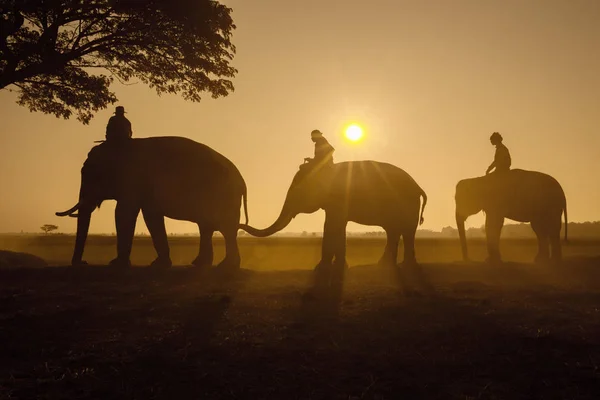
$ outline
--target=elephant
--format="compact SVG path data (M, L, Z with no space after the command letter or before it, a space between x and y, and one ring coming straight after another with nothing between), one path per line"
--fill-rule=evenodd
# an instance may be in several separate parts
M322 243L322 255L316 269L338 266L342 268L346 266L346 225L350 221L365 225L381 226L387 233L387 243L379 264L396 265L400 236L404 241L404 264L416 264L414 245L417 226L423 222L423 214L427 200L426 194L410 175L396 166L386 163L367 160L343 162L327 165L310 166L310 163L302 165L293 178L280 214L274 223L266 229L257 229L246 224L241 224L240 228L253 236L262 237L270 236L283 229L300 213L311 214L322 208L326 213ZM421 196L424 201L420 210Z
M82 258L92 213L105 200L116 200L115 218L117 235L117 258L111 261L112 266L129 266L136 221L141 210L158 256L150 266L169 267L171 262L164 217L194 222L198 225L200 233L199 255L191 263L197 266L211 266L213 261L212 235L216 231L220 231L225 239L226 256L218 266L236 268L240 267L240 256L237 241L238 226L240 222L240 203L242 199L246 224L248 220L246 184L241 174L232 162L208 146L183 137L170 136L130 139L125 143L104 142L92 148L81 170L81 184L78 204L66 211L55 214L59 216L74 216L78 217L76 240L71 265L85 264Z
M520 222L530 222L538 240L538 253L534 261L541 263L551 259L556 262L560 262L562 255L560 236L563 211L565 220L565 241L567 241L568 221L565 193L556 179L544 173L518 169L503 172L496 172L486 176L460 180L456 186L455 199L456 222L459 234L463 259L468 260L467 244L465 234L465 222L468 217L483 210L486 215L485 227L488 251L488 262L500 262L499 241L505 218ZM551 257L549 253L550 247L552 252Z

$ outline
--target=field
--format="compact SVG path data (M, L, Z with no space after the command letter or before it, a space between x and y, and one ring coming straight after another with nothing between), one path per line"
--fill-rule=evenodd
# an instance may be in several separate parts
M43 268L13 268L5 263L0 276L0 399L21 399L435 399L600 399L600 242L578 240L564 247L566 261L560 268L531 265L537 247L534 240L505 240L501 245L506 264L494 267L481 263L461 263L456 240L418 240L417 245L418 268L382 268L374 265L385 243L379 239L348 239L348 269L340 274L316 274L312 270L320 255L319 238L240 239L244 267L235 274L183 266L197 255L197 238L172 238L172 259L178 266L164 272L135 267L119 271L102 266L115 255L114 237L92 237L84 257L93 265L78 269L67 267L73 244L73 237L50 235L44 237L0 236L0 248L41 255L52 266ZM149 238L137 238L134 245L133 264L144 265L155 257ZM484 260L485 243L473 240L469 244L473 259ZM216 241L216 261L223 256L222 242Z

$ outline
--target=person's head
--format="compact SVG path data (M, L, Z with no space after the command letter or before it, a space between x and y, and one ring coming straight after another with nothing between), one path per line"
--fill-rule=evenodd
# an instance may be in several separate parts
M122 106L117 106L115 110L115 114L118 116L123 116L125 113L124 107Z
M316 142L318 139L323 137L323 134L318 130L313 130L311 133L311 138L313 142Z
M501 135L497 132L494 132L490 137L490 141L492 145L497 145L501 143L502 143L503 139Z

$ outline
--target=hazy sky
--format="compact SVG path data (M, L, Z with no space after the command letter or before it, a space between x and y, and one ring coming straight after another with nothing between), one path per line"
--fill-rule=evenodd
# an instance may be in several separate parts
M226 98L189 103L172 96L159 97L141 84L114 87L121 104L125 106L136 137L179 135L207 144L236 163L248 185L250 221L259 228L271 223L278 214L292 177L304 157L312 155L311 129L320 129L335 147L335 160L371 159L393 163L410 173L429 195L424 228L435 229L454 224L454 186L459 179L483 174L495 153L488 139L493 130L501 132L513 158L513 167L542 171L556 177L566 191L571 221L600 220L600 134L600 0L409 0L316 0L294 1L266 0L227 0L237 28L232 39L237 47L235 92ZM33 112L15 105L15 93L0 91L2 129L0 141L0 231L38 231L41 224L56 223L62 232L75 232L75 219L55 217L53 212L69 208L77 201L81 167L94 140L103 139L106 123L115 107L98 113L89 126ZM114 202L106 202L92 219L91 232L114 232ZM309 216L300 214L288 227L288 231L322 231L323 211ZM343 128L349 121L363 124L367 137L359 144L352 144L343 139ZM168 220L170 232L196 232L195 224ZM482 216L470 220L470 226L481 225ZM351 224L350 230L373 229ZM140 218L137 231L146 231Z

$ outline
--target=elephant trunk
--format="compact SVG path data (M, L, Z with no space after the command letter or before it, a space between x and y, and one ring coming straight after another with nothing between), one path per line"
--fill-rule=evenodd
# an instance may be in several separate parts
M463 259L464 261L468 261L468 254L466 238L465 227L465 222L466 218L465 218L456 212L456 222L460 240L461 248Z
M78 210L80 206L80 205L79 201L77 204L68 210L61 212L56 212L55 215L60 217L67 216L71 216L74 212Z
M278 218L272 225L267 228L263 229L258 229L250 226L246 224L240 224L239 228L245 231L251 235L257 237L265 237L270 236L280 231L286 227L290 223L294 216L294 215L287 210L287 207L284 206Z
M72 260L72 265L77 265L82 263L82 258L84 249L88 234L90 224L91 216L91 211L87 211L83 212L80 212L77 218L77 230L75 246L73 255Z

